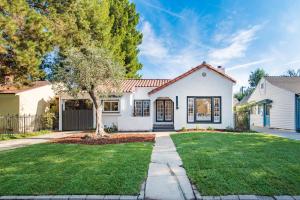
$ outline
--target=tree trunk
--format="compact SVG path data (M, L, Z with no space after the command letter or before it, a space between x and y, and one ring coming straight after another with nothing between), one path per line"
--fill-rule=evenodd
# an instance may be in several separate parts
M103 128L102 123L102 102L101 102L99 97L97 97L93 91L90 91L89 94L92 100L96 110L96 134L97 136L101 136L101 137L105 135L106 134Z

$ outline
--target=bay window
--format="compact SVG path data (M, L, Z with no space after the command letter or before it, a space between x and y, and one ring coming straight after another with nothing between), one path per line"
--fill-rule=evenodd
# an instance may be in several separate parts
M187 100L187 122L190 123L221 123L221 97L188 97Z

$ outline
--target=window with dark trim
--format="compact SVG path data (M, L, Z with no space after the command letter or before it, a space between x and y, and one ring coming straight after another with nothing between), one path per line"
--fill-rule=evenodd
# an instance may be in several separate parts
M134 103L134 116L150 116L150 100L135 100Z
M190 123L221 123L221 97L201 97L195 96L197 97L187 97L187 122Z

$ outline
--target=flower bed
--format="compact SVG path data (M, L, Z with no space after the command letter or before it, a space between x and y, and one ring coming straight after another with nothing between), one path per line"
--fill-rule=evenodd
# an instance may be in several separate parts
M141 142L154 142L155 138L155 134L114 134L104 137L100 138L93 136L95 135L79 134L74 134L74 135L62 138L52 140L53 143L75 144L85 144L94 145L115 144L124 143Z

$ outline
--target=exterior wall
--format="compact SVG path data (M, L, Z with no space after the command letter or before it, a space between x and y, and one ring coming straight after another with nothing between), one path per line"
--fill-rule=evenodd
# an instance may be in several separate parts
M14 94L0 94L0 115L15 115L19 114L19 96L17 96Z
M295 130L295 94L289 91L280 88L273 85L264 79L262 79L250 97L248 102L256 101L255 102L266 99L270 99L273 101L271 105L270 114L270 128L275 128L284 129ZM258 115L256 111L256 114L250 114L250 126L256 126L263 127L263 115ZM261 88L261 84L264 84L264 88Z
M151 95L152 102L161 97L166 97L171 99L174 103L174 128L177 130L183 127L190 128L196 128L196 126L200 128L206 128L211 127L219 129L224 129L227 127L233 127L233 82L232 82L220 75L206 68L202 68L186 77ZM187 123L187 96L221 96L221 123ZM178 96L178 109L176 109L176 96ZM206 75L205 77L201 76L204 71Z
M154 88L150 87L145 87L147 88L136 88L134 92L132 93L125 93L121 99L121 111L119 116L118 117L118 129L121 131L151 131L152 129L153 123L152 121L153 107L151 103L150 107L150 116L144 117L133 116L134 108L134 100L149 100L148 92L152 90Z
M153 107L151 103L150 110L150 116L146 117L141 117L133 116L134 106L134 100L143 100L150 99L147 92L152 91L153 87L146 87L141 88L136 88L133 93L124 93L122 97L118 98L112 98L115 99L119 99L120 103L120 113L103 113L102 118L103 116L103 122L104 126L112 126L113 124L117 126L119 131L151 131L153 125L152 118ZM60 98L60 110L64 109L63 108L64 100L71 99L75 99L67 94L62 94ZM89 95L85 94L78 97L80 99L90 99ZM96 124L95 122L96 120L94 113L94 129ZM60 124L62 123L60 116ZM60 114L61 117L61 111ZM62 127L62 125L59 126Z
M103 122L105 126L112 126L113 123L117 126L119 131L151 131L155 122L156 124L155 115L156 117L155 108L155 101L159 98L171 99L174 104L174 128L177 130L183 127L190 128L196 128L196 126L200 128L206 128L211 127L220 129L224 129L227 127L233 127L233 82L214 72L206 68L202 68L186 77L163 89L149 96L148 93L155 87L137 87L134 92L122 94L124 95L119 98L120 102L120 113L103 113ZM187 96L221 96L221 123L187 123ZM150 100L150 116L146 117L139 117L133 116L134 108L134 100ZM73 98L63 93L60 97L60 110L63 109L63 103L65 99L73 99ZM179 109L176 109L176 96L178 96ZM79 97L89 99L89 96L86 94ZM203 72L207 73L206 77L201 76ZM60 116L60 128L62 122ZM59 115L61 116L61 110Z
M48 101L55 96L55 94L53 90L51 85L48 85L44 86L29 90L19 93L18 95L20 99L19 102L19 114L22 115L24 114L29 115L40 115L44 113Z

